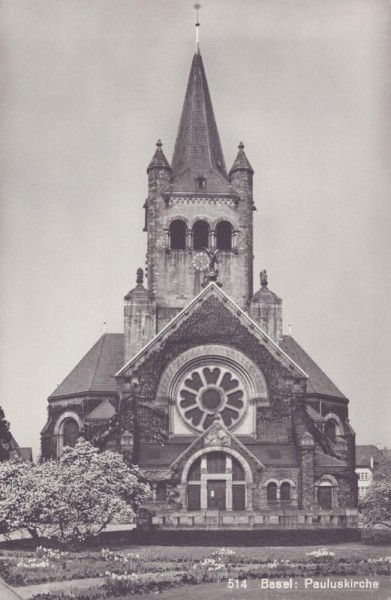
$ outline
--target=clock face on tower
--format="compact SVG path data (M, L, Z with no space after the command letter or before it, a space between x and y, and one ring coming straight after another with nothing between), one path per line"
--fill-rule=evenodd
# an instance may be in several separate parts
M203 252L198 252L194 255L192 263L195 270L200 271L204 271L207 269L209 262L208 256Z

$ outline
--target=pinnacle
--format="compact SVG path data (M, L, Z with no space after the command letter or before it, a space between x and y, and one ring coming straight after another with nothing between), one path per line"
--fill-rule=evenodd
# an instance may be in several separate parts
M147 174L152 169L164 169L171 170L169 163L166 158L162 149L163 144L159 138L155 146L157 147L154 156L149 164L147 170Z
M231 169L230 174L235 171L242 170L251 171L249 172L254 173L251 164L250 164L244 151L244 145L241 141L238 146L239 151Z

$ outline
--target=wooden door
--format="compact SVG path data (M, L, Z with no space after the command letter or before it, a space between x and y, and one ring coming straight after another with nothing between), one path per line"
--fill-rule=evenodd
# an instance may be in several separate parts
M208 500L207 505L208 509L226 510L226 480L209 480L207 483L207 498Z

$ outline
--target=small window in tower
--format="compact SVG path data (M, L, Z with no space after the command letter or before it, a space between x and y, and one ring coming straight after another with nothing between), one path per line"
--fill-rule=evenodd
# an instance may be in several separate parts
M335 443L336 441L336 434L337 426L334 420L331 419L326 423L325 428L325 433L329 440Z
M209 248L209 226L207 222L202 220L199 220L194 224L193 229L193 243L194 249L198 250L204 248Z
M196 181L198 190L199 189L205 189L206 185L206 180L204 176L200 175L201 176L197 176Z
M227 221L220 221L216 227L216 245L217 249L224 250L232 250L232 225Z
M184 221L178 219L171 222L170 227L170 245L171 249L179 249L184 250L186 247L186 225Z

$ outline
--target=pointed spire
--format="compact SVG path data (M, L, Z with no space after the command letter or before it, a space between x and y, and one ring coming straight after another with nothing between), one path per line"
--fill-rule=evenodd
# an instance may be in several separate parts
M174 151L172 163L173 191L195 191L199 188L204 188L204 192L229 192L229 182L213 109L201 54L197 51L193 58Z
M243 170L250 171L251 173L255 173L254 172L251 165L248 160L244 151L244 145L241 141L238 147L239 150L236 158L230 171L230 176L234 171Z
M156 143L157 148L153 157L147 168L147 173L153 169L163 169L172 170L166 158L162 149L162 143L160 139Z

